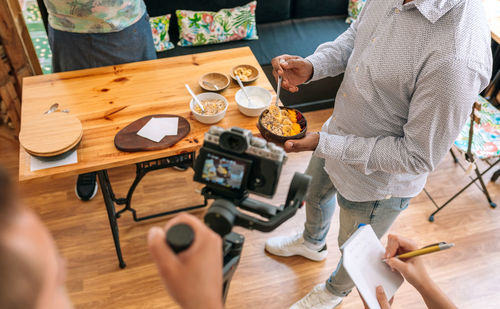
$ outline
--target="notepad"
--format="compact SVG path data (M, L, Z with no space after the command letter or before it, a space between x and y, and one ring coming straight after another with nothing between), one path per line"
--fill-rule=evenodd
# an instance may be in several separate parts
M341 248L343 252L343 265L370 309L381 309L376 297L376 287L382 285L387 296L390 300L405 279L397 272L393 272L387 264L382 262L385 253L385 249L378 238L370 225L366 225L359 228L344 244Z

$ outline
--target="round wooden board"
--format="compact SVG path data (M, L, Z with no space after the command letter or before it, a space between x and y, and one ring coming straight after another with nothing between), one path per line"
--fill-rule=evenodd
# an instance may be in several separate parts
M27 152L40 156L53 156L65 152L78 144L82 137L83 133L82 125L79 119L72 115L61 112L53 112L53 113L41 115L39 119L32 119L28 122L24 122L19 137L20 144L25 148Z
M170 147L186 136L190 131L190 124L186 119L180 116L167 114L157 114L144 117L137 120L128 125L117 133L114 140L115 146L118 149L122 151L129 152L145 151L158 150ZM178 117L178 134L175 136L166 136L158 143L137 135L137 133L152 117L160 118Z

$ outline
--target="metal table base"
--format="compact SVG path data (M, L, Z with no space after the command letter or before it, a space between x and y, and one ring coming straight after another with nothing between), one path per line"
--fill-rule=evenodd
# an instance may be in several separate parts
M128 191L126 198L116 198L110 182L107 170L98 171L97 175L105 204L119 264L119 268L125 268L126 264L123 258L120 244L117 220L125 211L129 211L133 214L133 219L137 222L169 215L184 211L192 210L205 207L207 203L206 197L203 204L159 213L142 217L138 217L135 209L131 205L132 196L138 184L147 173L152 171L162 169L178 166L189 167L193 167L195 152L190 152L154 160L141 162L136 164L136 174L135 179ZM114 205L125 205L122 209L117 212Z

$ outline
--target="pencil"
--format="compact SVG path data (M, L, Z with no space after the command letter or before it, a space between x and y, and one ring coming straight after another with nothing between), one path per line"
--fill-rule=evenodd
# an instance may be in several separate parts
M412 251L402 254L395 256L396 258L401 259L406 259L414 257L431 253L448 249L453 247L455 245L452 243L441 242L436 244L431 245ZM387 261L387 259L383 259L383 263Z

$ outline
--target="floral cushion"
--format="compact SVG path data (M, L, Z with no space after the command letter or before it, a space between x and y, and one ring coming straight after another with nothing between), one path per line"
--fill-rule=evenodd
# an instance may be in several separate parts
M229 9L223 9L217 12L200 11L200 12L184 10L177 10L176 13L178 19L179 31L180 35L178 45L181 46L192 46L212 44L238 40L251 40L258 39L255 18L256 1L252 1L246 5Z
M349 0L348 11L348 15L350 16L346 19L346 23L352 23L357 18L363 7L366 1L367 0Z
M149 21L152 29L153 39L156 51L159 52L167 50L174 48L173 42L170 42L169 34L168 33L171 14L164 15L155 17L151 17Z
M472 147L472 152L477 158L484 159L500 156L500 111L480 95L477 101L481 104L481 110L478 115L481 120L480 124L474 123L474 131ZM467 152L470 123L470 117L466 124L460 133L459 137L456 139L455 144L461 151Z

